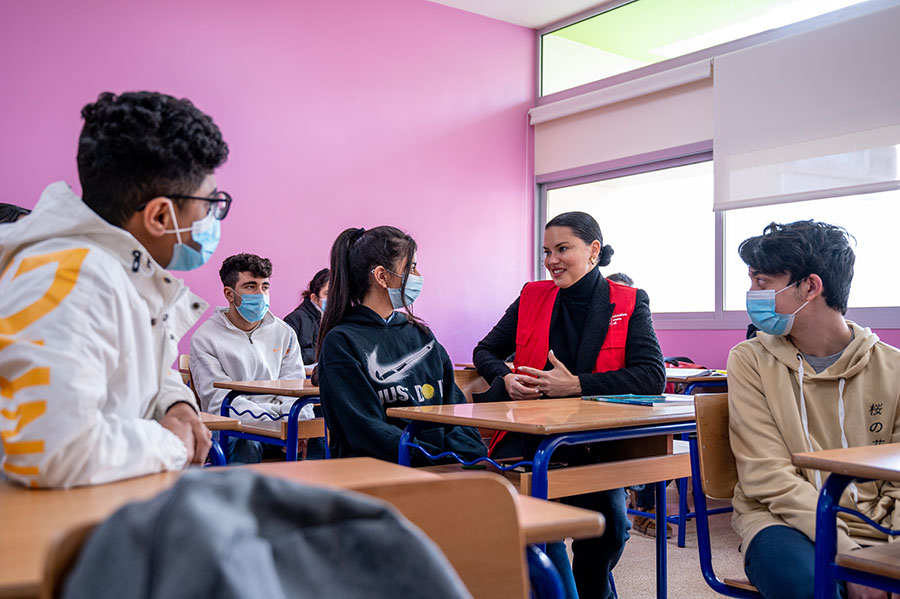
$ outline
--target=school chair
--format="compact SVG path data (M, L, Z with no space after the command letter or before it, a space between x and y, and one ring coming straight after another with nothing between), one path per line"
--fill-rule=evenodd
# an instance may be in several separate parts
M729 439L727 394L701 394L695 396L695 411L697 431L696 438L689 439L693 489L701 571L707 584L718 593L735 598L758 598L762 595L747 581L728 579L722 580L714 573L709 528L709 514L705 498L732 500L735 485L738 481L735 458L732 452Z
M328 440L327 427L323 418L319 417L309 420L299 420L300 411L305 405L320 401L316 395L295 399L288 414L275 418L261 419L257 422L241 422L241 431L219 431L219 440L224 449L227 445L227 436L247 439L278 446L285 448L287 461L298 461L298 440L324 437L326 442L326 458L330 457L327 444ZM220 411L221 416L234 416L231 412L231 397L238 392L230 392L223 401Z
M529 595L529 574L535 597L563 597L562 583L546 555L536 547L525 545L523 530L519 527L515 490L509 482L499 476L483 473L462 473L431 480L387 485L361 489L363 493L380 498L393 505L439 546L476 599L500 597L526 599Z
M457 369L453 371L454 373L454 378L457 385L466 397L467 404L473 402L472 394L479 393L486 391L489 387L485 379L479 375L476 370L468 369Z
M846 488L854 481L867 481L872 479L835 472L828 477L821 491L817 507L815 555L815 597L832 599L837 579L877 588L892 593L892 597L900 597L900 543L892 542L865 547L846 553L837 553L837 515L842 512L856 517L870 526L890 536L900 536L900 530L892 530L879 525L858 511L840 506L839 501Z
M194 385L190 369L190 354L180 354L178 360L178 370L182 377L183 382L191 389L194 395L198 409L200 406L200 400Z

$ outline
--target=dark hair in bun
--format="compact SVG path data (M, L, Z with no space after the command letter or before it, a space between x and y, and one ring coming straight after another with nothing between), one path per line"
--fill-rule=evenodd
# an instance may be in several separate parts
M595 241L599 241L601 248L598 258L598 262L599 266L608 266L614 253L612 246L603 244L603 236L597 221L588 213L577 211L561 213L552 219L545 225L545 230L551 227L567 227L571 229L574 235L589 245Z

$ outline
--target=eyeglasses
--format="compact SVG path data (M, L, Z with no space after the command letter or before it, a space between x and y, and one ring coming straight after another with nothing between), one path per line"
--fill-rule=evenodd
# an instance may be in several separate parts
M211 203L208 213L212 212L214 216L217 220L223 220L227 215L233 198L225 191L218 191L207 197L202 197L183 195L171 195L165 196L174 199L178 199L201 200L206 201Z
M210 196L204 197L174 194L168 194L164 196L173 199L201 200L211 203L207 214L212 212L216 220L223 220L227 215L229 211L232 198L226 191L217 191ZM144 202L137 206L135 210L139 212L145 208L149 202Z

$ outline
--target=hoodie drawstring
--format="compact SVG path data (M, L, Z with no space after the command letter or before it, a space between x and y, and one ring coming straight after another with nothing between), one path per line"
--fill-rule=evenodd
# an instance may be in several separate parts
M804 368L802 355L796 354L799 362L798 375L798 381L800 393L800 402L801 420L809 451L815 451L812 445L809 429L808 416L803 388ZM839 393L838 402L838 413L841 436L841 440L842 448L848 448L848 443L845 431L845 409L843 397L846 379L840 378L838 382L838 389ZM815 470L815 484L817 491L821 489L822 485L821 474L820 470ZM855 503L858 497L857 488L855 483L850 483L850 492Z

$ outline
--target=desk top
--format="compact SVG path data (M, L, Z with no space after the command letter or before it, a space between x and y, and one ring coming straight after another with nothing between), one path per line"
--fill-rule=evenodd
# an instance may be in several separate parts
M796 467L811 468L851 476L880 480L900 481L900 443L873 446L865 446L792 454L792 462Z
M217 382L212 385L216 388L259 394L267 394L292 397L301 397L319 395L319 388L312 385L310 381L305 379L284 379L278 380L238 381L231 381Z
M54 540L64 532L80 525L101 522L126 503L148 499L173 486L183 472L160 473L102 485L62 490L31 490L0 479L0 597L38 596L46 554ZM274 462L245 466L262 474L309 484L362 491L367 487L432 479L440 475L370 458L350 458L294 462ZM571 535L577 538L596 536L603 533L604 519L599 513L518 495L519 517L526 541L530 543L556 541Z
M387 410L387 416L407 419L477 427L541 435L592 430L597 430L670 423L689 422L694 421L694 408L692 404L683 404L667 406L640 406L588 401L577 398L533 400L393 408Z
M201 421L211 430L232 430L236 431L241 429L241 424L239 420L234 418L202 412L201 411L200 416Z

